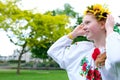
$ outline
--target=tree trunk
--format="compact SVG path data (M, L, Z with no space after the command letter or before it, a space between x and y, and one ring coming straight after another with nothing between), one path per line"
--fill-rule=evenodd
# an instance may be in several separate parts
M17 72L17 74L20 74L20 70L21 60L23 53L20 53L18 60Z
M22 55L28 51L26 50L25 49L27 44L27 40L22 47L22 50L20 52L18 51L20 54L18 60L17 73L18 74L20 74L20 70L21 62Z

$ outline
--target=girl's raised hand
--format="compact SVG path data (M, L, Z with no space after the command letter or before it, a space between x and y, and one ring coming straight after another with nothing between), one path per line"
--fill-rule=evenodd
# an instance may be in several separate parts
M82 24L78 25L70 34L71 35L73 39L77 37L78 36L84 36L85 32L84 25Z

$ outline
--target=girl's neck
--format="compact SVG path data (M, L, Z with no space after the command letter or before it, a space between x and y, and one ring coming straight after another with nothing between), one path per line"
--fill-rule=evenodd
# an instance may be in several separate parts
M94 42L94 46L100 48L106 47L105 46L105 41L100 41L102 42Z
M94 46L100 48L105 48L105 41L106 37L105 36L101 36L103 37L100 37L95 40L94 41Z

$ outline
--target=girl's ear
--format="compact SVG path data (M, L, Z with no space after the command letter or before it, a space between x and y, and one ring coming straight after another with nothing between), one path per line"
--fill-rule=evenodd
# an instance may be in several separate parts
M105 29L105 22L104 21L100 21L100 26L101 24L100 28L102 29Z

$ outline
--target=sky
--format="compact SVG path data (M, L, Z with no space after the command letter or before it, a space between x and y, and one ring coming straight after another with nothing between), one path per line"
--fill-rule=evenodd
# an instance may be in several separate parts
M20 5L18 4L19 7L24 10L30 10L36 8L36 12L44 13L45 11L52 10L59 8L59 9L63 9L65 3L68 3L73 7L74 11L78 12L82 14L86 7L86 6L97 3L103 4L107 4L109 8L112 13L112 14L115 18L116 23L117 22L120 22L120 18L119 20L118 15L120 15L120 7L119 9L120 3L118 2L119 0L114 1L116 0L22 0L21 3L23 5ZM13 54L13 52L17 47L12 44L7 37L5 32L1 30L0 31L0 39L1 37L0 42L0 55L4 56L8 56Z

